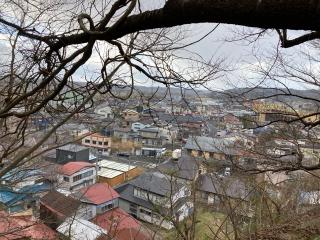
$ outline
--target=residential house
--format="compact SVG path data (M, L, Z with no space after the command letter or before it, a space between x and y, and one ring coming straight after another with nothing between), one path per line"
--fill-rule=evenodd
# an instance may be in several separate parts
M119 127L115 127L113 130L113 137L119 139L120 139L121 142L125 142L130 141L132 137L130 136L133 134L131 128L127 127L123 128Z
M44 240L54 240L58 239L57 234L50 228L38 220L34 220L31 216L13 216L1 210L0 215L0 234L1 232L0 240L19 240L23 239Z
M190 136L187 141L184 147L191 156L196 157L204 157L205 159L228 160L233 157L237 158L240 151L236 151L236 147L234 139L224 138L214 138L202 136Z
M141 144L141 148L137 152L136 150L136 155L150 156L155 157L162 156L166 151L165 147L163 147L164 145L172 143L172 138L170 134L170 130L165 129L157 127L147 127L142 129L138 130L138 134L135 137L135 142Z
M100 214L119 206L118 200L119 194L108 185L101 183L96 183L96 184L80 189L79 191L71 195L75 199L79 200L81 203L82 209L85 209L85 213L82 217L87 220L94 218L98 214Z
M87 136L82 139L82 145L92 148L96 149L97 151L103 155L107 155L106 156L110 155L111 151L111 137L109 136L103 135L99 133L94 133Z
M103 160L98 162L99 169L98 174L98 181L101 183L105 183L113 187L114 186L121 184L139 175L143 172L143 169L135 165L125 163L121 163L109 160Z
M245 205L249 195L245 182L237 178L230 176L221 175L217 173L206 173L206 166L202 164L208 160L193 157L183 152L181 157L177 160L173 159L167 161L157 167L161 172L170 176L173 176L184 182L186 186L192 181L196 181L197 195L200 203L213 207L217 210L224 210L226 201L229 203L241 205Z
M39 199L49 191L50 191L51 187L51 186L45 183L38 183L40 184L35 184L27 186L25 186L18 190L15 190L11 188L7 187L1 187L0 190L0 203L5 210L10 213L16 213L25 211L29 209L34 209L37 207Z
M186 186L174 178L172 179L166 175L159 172L146 172L138 177L116 188L116 191L120 193L119 206L131 215L144 221L169 229L173 227L172 222L175 221L182 221L185 217L189 215L192 210L192 204L188 199L190 192ZM173 212L169 211L173 208Z
M205 168L202 163L204 159L198 158L196 158L191 156L184 151L183 150L180 157L170 159L164 162L157 166L157 169L161 172L169 175L179 179L184 182L187 182L195 180L201 173L205 172Z
M69 196L65 196L65 195L54 190L50 191L50 192L40 199L40 219L47 225L54 229L55 229L61 224L69 217L81 217L86 214L85 209L81 209L81 202Z
M46 175L44 171L36 169L35 168L34 166L31 167L17 168L5 174L1 179L1 184L10 186L17 190L25 186L27 186L43 182Z
M97 215L92 221L93 222L107 231L108 231L108 237L115 240L149 240L154 239L152 232L144 227L141 223L119 207L113 209L102 214Z
M66 238L74 240L108 240L108 232L102 228L95 224L91 222L84 219L71 217L71 218L66 219L57 229L58 232L66 237Z
M197 179L197 188L198 194L200 201L204 203L216 207L218 210L223 209L226 203L231 204L238 204L240 207L240 203L248 200L249 195L244 182L236 178L230 177L220 177L212 173L201 174Z
M92 184L96 183L97 175L96 165L86 162L70 162L66 164L65 164L60 168L59 173L59 178L57 188L63 189L69 191L75 191L86 186L92 185Z
M114 130L114 134L112 138L112 153L120 154L124 153L128 155L134 155L136 151L137 151L141 148L141 144L136 141L134 141L134 139L137 134L130 129L128 128L115 128Z

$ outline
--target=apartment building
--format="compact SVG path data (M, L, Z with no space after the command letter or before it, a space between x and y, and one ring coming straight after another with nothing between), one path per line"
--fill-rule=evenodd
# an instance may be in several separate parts
M103 135L99 133L94 133L87 136L82 139L82 145L96 149L100 153L107 156L110 155L111 151L111 137L109 136Z

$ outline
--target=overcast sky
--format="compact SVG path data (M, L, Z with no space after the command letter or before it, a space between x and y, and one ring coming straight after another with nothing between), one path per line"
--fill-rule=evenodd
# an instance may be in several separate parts
M248 41L225 41L237 39L241 36L235 32L240 32L245 28L226 25L219 25L216 30L200 42L188 47L188 50L192 51L200 55L205 59L225 59L225 65L231 70L222 77L212 82L209 87L215 90L222 90L227 88L240 87L249 87L256 86L260 79L252 70L258 62L254 56L261 57L262 64L266 66L270 65L273 61L264 56L271 56L275 50L274 50L278 43L278 39L276 35L269 35L261 37L258 41L248 45ZM184 41L188 43L198 39L213 29L217 24L196 24L182 27L188 32L187 37ZM84 80L84 69L87 70L88 76L92 73L99 74L100 66L98 57L95 53L83 69L76 72L74 76L74 80ZM6 37L5 34L0 35L0 61L7 61L6 56L9 52L8 44L5 41ZM147 10L162 7L165 1L153 0L147 0L143 2L142 8ZM303 89L307 87L302 84L288 81L286 85L291 88ZM300 50L298 47L290 49L280 49L280 51L286 54L294 54ZM280 87L276 82L265 81L261 86L272 87ZM136 76L140 84L148 84L152 85L152 83L143 81L143 79L138 79L141 75Z

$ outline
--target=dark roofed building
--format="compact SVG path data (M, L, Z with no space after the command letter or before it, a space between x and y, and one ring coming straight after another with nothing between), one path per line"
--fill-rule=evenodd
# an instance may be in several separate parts
M163 217L173 213L169 209L173 207L175 217L180 221L190 214L192 210L192 203L188 201L188 196L191 194L187 187L176 178L172 179L168 176L159 172L146 172L135 179L130 181L127 183L116 188L116 190L120 195L119 202L119 206L131 215L144 221L158 225L160 225L165 228L169 229L173 227L172 223ZM161 206L160 210L157 206ZM173 206L170 206L172 202Z
M250 195L250 192L244 181L237 178L231 177L219 177L216 175L211 173L207 173L199 176L197 180L198 186L197 184L197 189L200 201L206 204L216 207L217 210L222 210L226 207L226 202L240 206L240 204L246 204L247 201ZM239 209L246 209L244 208L236 208Z
M201 191L218 195L221 195L226 196L232 198L245 199L247 196L247 192L246 187L244 182L236 178L230 177L219 177L213 174L209 173L201 175L197 179L199 184L198 186L198 190Z
M205 159L228 160L229 157L234 156L238 156L240 153L236 149L235 144L235 140L228 138L214 138L203 136L190 136L187 141L184 147L191 156L196 157L204 157Z
M70 144L63 146L56 149L56 162L60 164L64 164L70 162L80 161L84 161L88 162L90 158L89 157L89 149L90 148L79 145L73 144Z
M187 180L191 180L195 179L198 175L199 174L199 170L201 170L201 164L202 160L198 158L195 158L183 152L181 157L178 160L170 159L163 163L157 166L157 167L161 173L162 172L183 179Z
M62 223L65 219L74 215L75 216L79 210L81 202L71 197L68 197L54 190L53 190L40 199L40 219L44 221L47 225L55 229Z
M135 186L137 188L143 189L161 196L168 196L169 193L170 195L170 191L176 192L181 188L184 186L179 182L175 181L171 181L170 177L163 174L159 172L145 172L147 173L141 175L137 178L136 178L131 181L131 185Z

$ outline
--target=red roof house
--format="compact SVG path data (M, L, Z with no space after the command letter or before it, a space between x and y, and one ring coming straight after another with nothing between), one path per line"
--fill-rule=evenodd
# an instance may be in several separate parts
M0 240L8 240L23 239L46 240L51 240L58 239L57 234L50 228L44 224L40 222L34 220L29 216L11 216L4 212L0 212Z
M95 165L87 162L71 162L64 164L61 168L59 172L64 175L68 175L68 176L72 175L77 172L81 170L86 168L95 167Z
M83 202L86 202L91 204L98 205L108 202L119 197L119 195L113 188L106 184L101 183L97 183L95 184L81 189L76 193L72 195L76 197L76 198Z
M148 240L153 238L151 232L141 225L141 223L137 220L121 209L117 207L117 208L99 215L95 217L92 221L97 225L104 229L108 232L110 237L117 240Z

